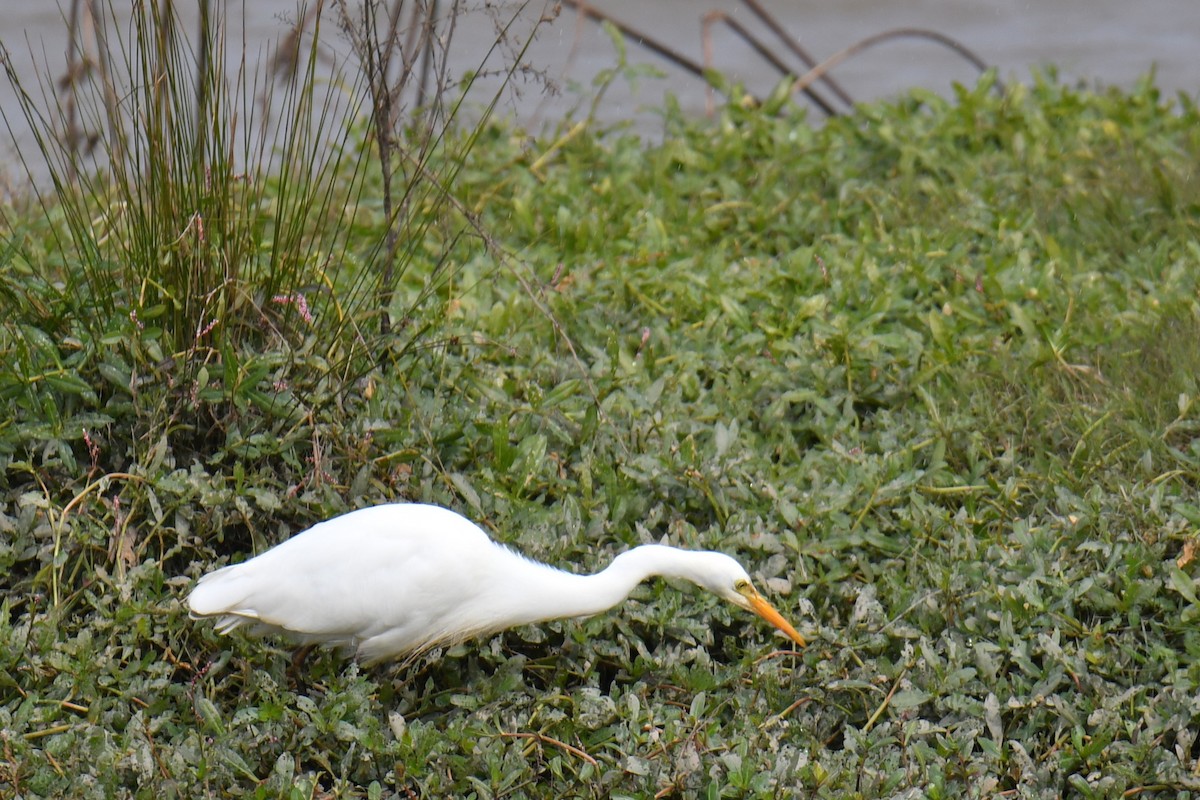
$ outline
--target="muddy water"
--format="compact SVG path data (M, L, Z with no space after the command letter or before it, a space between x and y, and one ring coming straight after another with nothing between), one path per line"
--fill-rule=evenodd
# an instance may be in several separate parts
M954 38L997 67L1005 80L1028 80L1033 67L1056 63L1065 79L1126 87L1156 67L1158 85L1168 92L1196 94L1200 84L1200 4L1194 0L973 0L763 0L764 4L812 55L820 60L871 34L895 27L931 28ZM524 77L516 82L520 93L506 95L500 110L531 127L555 122L574 109L585 108L596 75L613 66L616 52L609 37L594 24L580 22L576 13L563 9L553 24L542 27L525 60L546 79ZM973 83L976 70L955 54L925 42L905 41L881 45L841 65L833 74L856 101L894 95L916 85L947 94L954 82ZM781 50L739 0L594 0L595 4L698 61L702 59L701 18L706 11L723 10ZM602 122L633 121L638 130L652 137L664 94L671 91L688 112L703 113L706 92L700 82L629 41L629 62L656 66L663 74L613 82L597 110ZM0 33L23 80L32 86L39 72L59 76L65 63L65 23L53 3L0 0L3 22ZM461 59L454 70L501 68L505 60L501 51L481 62L492 40L496 17L506 18L514 5L467 0L476 9L462 18L452 50ZM714 64L759 94L768 92L777 75L735 35L719 29L713 38ZM286 29L285 19L295 15L296 0L259 0L245 5L244 36L249 54L257 54ZM20 143L29 141L8 83L0 79L0 107L14 123ZM13 175L12 148L0 129L0 152L6 153L6 172ZM526 11L525 22L515 27L519 37L542 7L535 0ZM481 103L490 84L486 80L479 83ZM243 37L240 19L231 35ZM344 43L332 40L333 49L345 49ZM227 5L240 11L242 5L232 0Z

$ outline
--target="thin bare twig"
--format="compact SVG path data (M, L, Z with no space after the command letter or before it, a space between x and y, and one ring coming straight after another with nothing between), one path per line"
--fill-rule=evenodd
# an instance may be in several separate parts
M755 659L754 663L756 666L764 661L770 660L783 657L790 656L802 657L804 655L803 651L791 649L785 650L776 650L759 657Z
M743 4L749 8L769 30L773 32L783 43L787 47L810 69L817 65L817 60L800 45L797 39L790 34L757 0L742 0ZM854 106L854 101L850 96L831 75L826 75L821 79L839 99L848 106Z
M702 18L702 41L706 68L713 68L713 59L712 26L721 22L743 39L765 60L779 72L781 76L798 77L797 73L789 67L770 49L736 20L723 11L711 11ZM828 116L837 116L838 112L810 86L804 89L805 94ZM711 83L708 88L708 113L713 113L712 100L712 88Z
M705 67L687 56L625 23L621 22L611 15L592 6L583 0L561 0L564 5L575 10L585 17L610 24L627 37L685 70L703 79Z
M792 94L802 92L828 115L838 114L831 104L812 90L813 83L822 81L845 103L852 106L853 100L829 75L831 70L846 60L879 44L896 39L909 38L925 39L941 45L960 55L982 73L989 69L989 65L963 44L949 36L932 30L916 28L893 29L870 36L843 49L818 64L756 0L741 0L810 69L791 83ZM774 52L736 20L724 12L714 10L702 18L704 63L699 63L669 46L581 0L561 0L564 5L577 11L581 17L610 24L628 38L684 70L704 80L712 87L706 76L713 61L711 28L714 24L723 23L750 45L756 52L783 75L795 74ZM1004 84L997 79L993 87L999 95L1004 91Z
M76 99L75 83L85 74L88 61L85 53L81 56L80 8L82 4L81 0L72 0L68 25L68 43L66 72L58 84L64 91L64 101L66 121L64 135L72 151L79 154L83 135L80 125ZM77 165L73 158L68 165L68 180L73 183L77 177Z
M794 711L802 706L811 702L815 699L810 696L806 696L795 701L782 711L770 717L759 726L759 731L764 730L772 725L776 724L784 719Z
M882 43L897 39L910 38L925 39L940 44L957 53L983 73L991 68L971 50L953 38L932 30L916 28L899 28L885 31L865 38L830 56L798 79L792 86L792 93L803 91L809 86L846 60ZM1003 94L1004 87L1001 81L997 78L994 88L998 94Z
M869 731L886 709L899 688L906 674L906 670L902 670L900 675L897 677L890 690L880 705L866 722L863 728L863 732Z
M598 762L586 752L579 748L537 732L502 732L498 734L503 738L529 739L540 743L552 745L580 758L593 766L598 766Z

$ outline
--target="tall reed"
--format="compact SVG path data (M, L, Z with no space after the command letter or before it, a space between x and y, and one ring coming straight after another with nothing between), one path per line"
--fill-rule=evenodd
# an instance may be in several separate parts
M476 140L473 134L449 136L466 87L453 96L445 59L460 5L369 1L301 7L293 32L268 53L248 54L222 4L201 1L197 10L167 0L134 3L127 16L110 6L79 0L71 8L71 64L57 88L42 80L39 97L22 83L6 50L2 62L36 147L20 156L43 212L51 254L27 245L14 218L6 224L10 267L0 279L0 307L6 310L0 349L11 356L9 370L0 368L0 396L24 396L16 415L37 420L55 400L41 374L72 383L83 407L96 411L113 394L134 402L143 440L159 429L220 435L232 413L251 405L294 421L312 417L312 404L332 400L378 362L378 351L404 352L434 329L418 310L447 279L449 249L469 226L452 199L454 177ZM394 289L416 258L429 268L416 295L394 300ZM82 442L82 427L57 415L49 433ZM426 253L430 235L447 215L459 218L437 237L441 253ZM352 49L341 57L322 28L331 24ZM321 395L292 391L305 382L321 384ZM391 317L405 320L402 335L392 337ZM11 133L21 122L4 117Z

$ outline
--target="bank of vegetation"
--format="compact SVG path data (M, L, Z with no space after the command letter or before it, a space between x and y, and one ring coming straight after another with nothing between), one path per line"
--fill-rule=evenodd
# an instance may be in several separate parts
M1149 80L1128 91L1089 91L1042 77L994 92L990 77L946 99L922 90L815 124L789 105L730 104L713 120L688 120L666 108L661 142L583 125L535 136L494 121L477 127L388 127L381 146L380 127L349 113L330 148L328 103L302 79L291 100L312 133L285 139L301 150L231 153L230 94L214 83L212 114L190 117L192 86L128 99L134 139L107 139L112 170L95 178L59 162L60 190L5 206L0 273L0 788L6 796L497 797L1041 797L1186 796L1200 787L1197 561L1200 337L1200 115L1186 99L1161 97ZM655 581L612 614L525 628L437 652L410 665L361 669L333 653L313 654L297 676L285 642L222 636L188 619L181 602L195 578L339 512L388 500L430 501L460 510L530 557L586 572L634 544L660 540L735 554L811 642L802 652L709 595Z

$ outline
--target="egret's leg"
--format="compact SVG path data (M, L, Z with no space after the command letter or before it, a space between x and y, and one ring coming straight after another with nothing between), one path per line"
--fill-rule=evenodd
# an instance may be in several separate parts
M304 663L307 657L317 645L313 643L309 643L298 647L293 654L290 667L288 671L293 683L298 686L306 685L303 679L303 669Z

